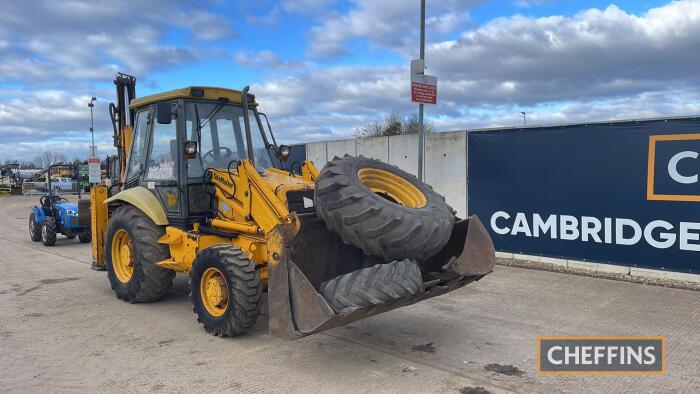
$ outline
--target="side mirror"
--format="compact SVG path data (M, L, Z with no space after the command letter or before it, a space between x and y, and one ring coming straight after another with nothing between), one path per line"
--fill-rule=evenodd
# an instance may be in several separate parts
M183 147L184 145L184 150L183 157L186 159L195 159L197 155L197 142L193 141L185 141Z
M278 158L282 161L287 161L290 155L291 149L291 147L289 146L284 145L280 145L278 149Z
M171 124L172 118L172 114L171 107L170 103L166 102L161 102L156 104L156 119L158 124Z

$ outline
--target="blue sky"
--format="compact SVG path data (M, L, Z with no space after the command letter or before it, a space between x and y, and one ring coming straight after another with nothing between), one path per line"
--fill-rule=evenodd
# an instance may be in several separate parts
M84 1L32 0L0 3L0 146L0 160L29 159L44 150L63 151L69 158L86 156L89 137L88 97L97 96L96 133L101 155L111 154L111 127L107 115L107 104L114 100L112 80L117 70L137 76L137 96L190 85L206 85L238 88L249 84L268 114L281 141L291 143L325 139L353 138L359 128L394 111L411 116L417 109L408 99L408 62L417 55L419 0L292 0L228 1L222 0ZM700 59L700 2L691 0L673 1L427 0L427 72L439 76L439 103L425 110L437 130L520 125L520 111L527 111L530 123L551 124L597 120L697 114L700 110L697 70Z

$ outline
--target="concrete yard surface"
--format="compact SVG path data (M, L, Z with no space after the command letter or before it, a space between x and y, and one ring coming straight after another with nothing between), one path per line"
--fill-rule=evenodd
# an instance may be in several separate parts
M128 304L115 298L104 272L90 271L90 246L60 237L55 248L30 241L27 228L30 207L38 202L38 197L0 197L0 392L179 392L208 391L241 392L436 392L448 393L655 392L700 392L700 292L503 266L481 281L446 295L294 341L286 341L268 336L266 315L246 336L224 339L208 335L195 319L187 293L186 277L178 275L174 288L162 301L149 304ZM667 337L667 373L663 375L536 375L536 337L547 335L663 335Z

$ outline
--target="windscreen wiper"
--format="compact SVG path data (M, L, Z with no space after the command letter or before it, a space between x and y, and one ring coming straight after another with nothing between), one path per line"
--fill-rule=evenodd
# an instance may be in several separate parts
M201 130L211 119L214 116L220 111L227 102L227 100L223 100L223 99L218 102L218 103L210 112L210 113L205 116L204 121L203 123L199 123L202 121L198 119L198 126L197 124L198 130L198 134L201 135ZM195 104L195 108L199 107ZM198 115L198 110L197 112L197 117Z

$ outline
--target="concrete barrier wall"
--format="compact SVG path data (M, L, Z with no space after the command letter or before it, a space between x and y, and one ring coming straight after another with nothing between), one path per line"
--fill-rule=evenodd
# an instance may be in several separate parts
M425 181L431 185L436 191L444 196L448 204L457 211L459 217L467 217L467 139L465 130L452 132L430 134L426 137L424 167ZM377 159L395 165L412 174L417 176L418 164L418 142L417 135L399 135L387 137L376 137L346 140L315 142L306 144L307 159L313 161L319 170L330 160L336 156L342 157L346 154L353 156L361 155Z
M456 210L459 217L466 217L468 210L468 184L467 179L469 161L467 131L455 131L427 135L425 144L424 167L425 180L439 193L445 196L447 202ZM417 175L418 149L417 135L398 135L400 136L366 138L350 140L315 142L306 144L307 159L312 160L320 170L333 156L358 155L374 158L395 165L412 174ZM700 282L700 275L616 265L587 261L571 260L513 253L499 253L499 257L540 262L552 265L562 265L571 268L654 278Z

